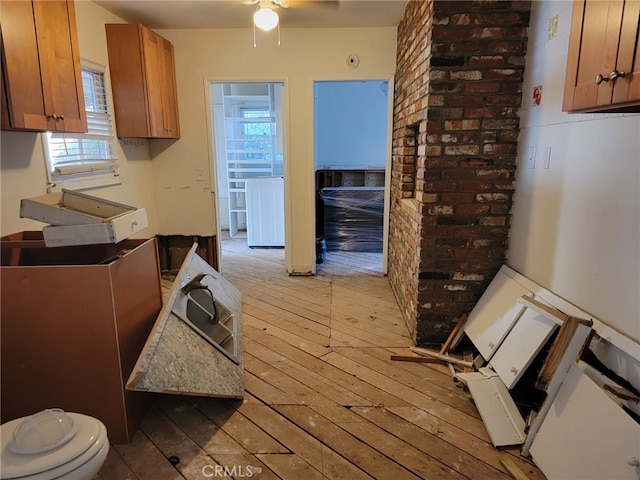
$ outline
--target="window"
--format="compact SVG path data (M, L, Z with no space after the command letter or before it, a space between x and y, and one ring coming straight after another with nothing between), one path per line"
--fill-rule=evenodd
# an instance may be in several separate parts
M88 127L88 132L83 134L73 133L46 132L42 135L45 148L45 153L49 183L53 185L63 184L64 188L78 189L122 183L118 174L118 165L113 124L108 102L104 67L83 61L82 70L82 79Z
M246 159L255 159L260 160L264 159L271 160L272 136L271 127L272 123L270 114L268 110L248 109L241 109L242 114L242 118L247 120L242 124L243 147L246 151L245 156Z

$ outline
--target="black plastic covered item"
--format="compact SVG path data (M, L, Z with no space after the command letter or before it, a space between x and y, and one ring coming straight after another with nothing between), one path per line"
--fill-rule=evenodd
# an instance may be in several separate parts
M324 235L327 251L353 251L382 252L383 238L384 187L337 187L333 188L323 188L320 194L324 204Z

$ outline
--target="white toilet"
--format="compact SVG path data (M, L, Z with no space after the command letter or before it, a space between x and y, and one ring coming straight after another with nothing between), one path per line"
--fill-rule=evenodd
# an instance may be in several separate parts
M103 423L96 419L82 414L65 412L58 409L50 409L25 417L7 422L0 427L0 479L43 480L63 479L72 480L89 480L98 472L105 460L109 450L109 444L106 428Z

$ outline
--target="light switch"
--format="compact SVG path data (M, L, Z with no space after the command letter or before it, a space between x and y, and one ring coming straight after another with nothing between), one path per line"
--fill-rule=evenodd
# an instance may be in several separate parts
M200 168L196 168L196 180L199 181L205 181L205 177L204 170Z
M536 148L537 147L529 147L527 150L525 161L525 167L528 169L533 169L535 168Z
M544 151L544 154L542 162L542 168L545 169L549 169L550 167L551 151L551 147L546 147Z

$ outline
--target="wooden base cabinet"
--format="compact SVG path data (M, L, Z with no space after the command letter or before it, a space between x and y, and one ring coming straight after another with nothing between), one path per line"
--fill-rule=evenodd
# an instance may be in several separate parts
M0 304L2 315L0 328L1 346L1 422L55 407L92 416L101 420L106 426L110 442L116 444L129 442L150 404L151 394L125 390L125 385L161 309L162 297L157 245L155 240L126 240L117 244L64 247L45 247L41 232L23 232L1 238L2 254Z

